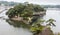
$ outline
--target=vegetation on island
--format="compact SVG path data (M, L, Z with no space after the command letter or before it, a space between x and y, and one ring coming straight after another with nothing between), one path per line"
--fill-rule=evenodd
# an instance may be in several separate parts
M46 10L39 5L35 4L30 3L32 4L30 4L27 2L23 3L24 4L21 3L18 5L14 7L9 9L6 13L7 16L8 14L9 20L6 21L9 23L9 24L14 26L15 27L19 27L28 28L33 34L34 35L38 35L45 29L43 28L49 28L50 29L50 26L55 26L54 22L55 20L54 19L50 19L46 21L44 20L42 19L40 15L44 16L42 15L46 15L43 13L47 13L45 12ZM41 24L46 23L44 22L48 22L47 23L45 26ZM33 14L36 13L37 13L37 14ZM38 14L38 13L39 13L40 14ZM41 14L41 13L42 13L43 14ZM51 34L52 34L52 33L51 32ZM48 26L49 26L49 27L48 27Z
M26 2L22 4L20 2L20 4L15 6L14 8L10 8L6 14L10 17L15 17L15 16L19 17L17 16L24 17L29 17L33 16L33 13L36 12L42 12L40 11L45 12L44 7L43 9L40 5L30 4Z

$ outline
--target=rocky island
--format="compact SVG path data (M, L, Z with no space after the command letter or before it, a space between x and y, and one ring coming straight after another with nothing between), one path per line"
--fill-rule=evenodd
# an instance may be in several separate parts
M46 21L41 19L41 17L43 17L46 14L46 10L42 7L40 5L37 5L37 4L28 3L29 2L21 3L13 7L14 7L9 9L8 11L6 12L6 15L8 15L9 18L9 20L6 21L11 25L13 25L14 27L23 27L23 28L28 28L33 33L33 35L44 35L46 29L47 30L47 32L51 32L51 29L47 29L48 28L44 29L46 26L40 25ZM54 27L55 25L53 23L54 20L53 19L50 19L47 22L50 22L51 23L45 24L50 26L53 25ZM48 35L52 34L53 35L53 32L49 34ZM43 33L43 34L40 34ZM50 27L49 28L50 28ZM43 29L44 29L44 30ZM50 31L49 31L50 30ZM47 34L46 35L47 35Z

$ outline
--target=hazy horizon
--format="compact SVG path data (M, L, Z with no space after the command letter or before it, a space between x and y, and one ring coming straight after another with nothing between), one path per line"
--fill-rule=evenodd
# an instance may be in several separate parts
M17 2L21 2L19 3L27 2L36 4L47 5L60 5L60 0L0 0L1 1L5 1L12 2L10 1Z

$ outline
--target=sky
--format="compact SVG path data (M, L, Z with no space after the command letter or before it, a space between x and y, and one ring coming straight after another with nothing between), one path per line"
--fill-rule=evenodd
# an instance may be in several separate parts
M60 0L0 0L1 1L7 1L11 2L9 1L20 2L20 3L23 2L21 3L26 2L37 4L49 5L60 5Z

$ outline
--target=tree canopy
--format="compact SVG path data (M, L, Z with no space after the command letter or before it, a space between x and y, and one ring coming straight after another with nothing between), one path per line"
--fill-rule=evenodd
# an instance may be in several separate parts
M19 16L17 15L22 16L26 16L26 17L34 15L33 14L33 12L39 12L44 11L44 7L43 9L40 5L32 4L30 4L26 2L25 3L21 3L18 5L14 6L14 7L9 9L6 14L10 17Z

